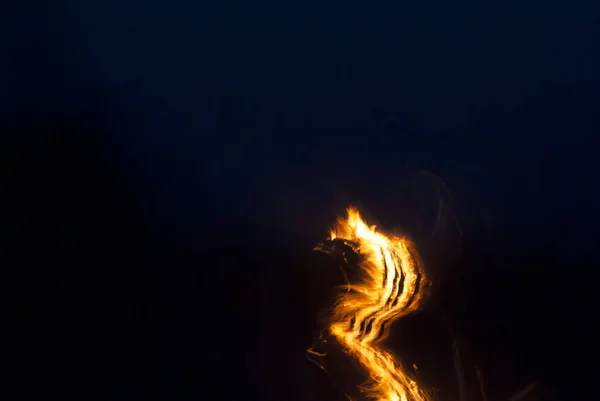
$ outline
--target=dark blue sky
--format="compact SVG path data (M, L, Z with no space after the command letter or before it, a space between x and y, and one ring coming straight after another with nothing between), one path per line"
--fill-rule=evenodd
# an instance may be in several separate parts
M58 0L49 5L14 2L0 25L6 47L0 59L0 123L15 139L1 143L3 170L8 173L8 235L23 247L9 246L8 267L17 259L24 289L16 299L32 300L31 316L47 313L47 320L17 337L28 338L31 358L19 356L25 365L49 350L58 353L45 361L63 360L66 354L49 331L78 349L71 365L81 380L62 374L97 399L200 399L215 387L223 399L301 400L332 399L329 379L305 360L304 350L311 342L317 311L336 274L307 255L348 202L357 202L389 228L407 228L431 270L446 269L437 282L441 290L429 318L451 315L488 360L490 382L508 393L531 381L525 366L572 398L574 387L593 387L595 381L583 379L577 358L598 341L588 316L596 316L594 280L590 280L600 219L596 136L600 133L600 8L595 1L449 1L391 2L387 5L345 2L233 2L108 0L97 2ZM407 332L415 351L437 369L444 328L422 329ZM457 258L452 247L464 240L452 222L433 236L442 179L455 201L443 204L446 217L456 214L464 233L465 252ZM439 368L449 384L452 366ZM222 374L230 371L234 360L237 380ZM514 362L503 377L500 367Z
M222 228L243 221L269 220L272 229L315 233L345 202L360 200L374 210L403 196L395 191L407 171L427 169L444 179L472 220L486 215L519 226L526 236L535 236L548 225L569 223L573 230L598 221L595 148L591 143L600 128L598 111L600 104L600 59L595 39L600 35L599 10L593 3L571 2L568 6L539 1L449 2L436 1L382 6L267 2L220 2L216 5L177 1L108 1L92 4L65 0L32 12L24 5L10 32L20 40L10 49L8 105L24 110L34 104L65 113L95 110L111 116L108 131L116 156L137 179L142 178L167 222L214 221Z

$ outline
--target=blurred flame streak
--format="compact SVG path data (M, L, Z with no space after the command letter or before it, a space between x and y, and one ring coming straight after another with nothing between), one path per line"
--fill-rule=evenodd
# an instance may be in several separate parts
M389 327L393 321L418 310L427 294L428 283L415 250L411 243L406 239L386 235L377 231L375 226L368 226L361 217L357 209L349 207L345 218L339 218L335 226L330 232L331 240L342 240L364 258L359 266L364 274L363 282L347 284L347 291L342 292L334 305L328 328L330 332L340 343L346 353L357 360L369 375L368 381L360 387L368 398L379 401L431 401L430 395L420 387L391 353L379 347L379 343L389 335Z

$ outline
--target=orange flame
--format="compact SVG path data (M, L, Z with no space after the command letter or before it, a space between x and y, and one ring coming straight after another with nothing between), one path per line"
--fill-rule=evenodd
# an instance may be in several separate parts
M400 362L388 351L378 345L389 335L389 327L392 322L419 309L427 294L428 283L417 254L411 243L406 239L386 235L376 230L376 226L368 226L361 217L357 209L349 207L345 218L339 218L335 226L330 233L331 240L342 240L363 258L359 266L365 277L358 283L349 283L334 305L329 321L328 330L337 340L348 355L356 359L369 376L368 382L361 387L368 398L378 401L428 401L432 399L404 369Z

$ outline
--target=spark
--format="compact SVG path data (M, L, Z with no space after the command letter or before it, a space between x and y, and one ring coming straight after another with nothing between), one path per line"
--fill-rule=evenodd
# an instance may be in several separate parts
M327 331L335 338L346 354L355 359L368 375L368 380L360 386L361 391L370 399L376 401L430 401L431 397L393 354L380 345L388 337L391 323L402 317L419 310L426 298L429 283L414 247L407 239L384 234L374 226L369 226L362 218L357 209L349 207L346 217L338 219L334 227L330 232L330 240L343 242L362 258L358 266L363 274L359 282L349 282L340 293L328 319Z

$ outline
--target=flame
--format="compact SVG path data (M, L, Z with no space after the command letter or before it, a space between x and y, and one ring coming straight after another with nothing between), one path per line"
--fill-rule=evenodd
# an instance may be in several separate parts
M368 382L359 387L369 398L378 401L428 401L432 398L421 388L392 353L380 347L381 342L388 336L390 326L392 322L419 309L426 297L428 282L420 263L417 253L411 243L407 239L387 235L377 230L375 226L368 226L361 217L357 209L349 207L345 218L339 218L330 233L330 239L342 241L363 258L358 267L363 275L361 282L348 284L335 303L329 320L327 330L339 342L345 353L358 361L369 377Z

